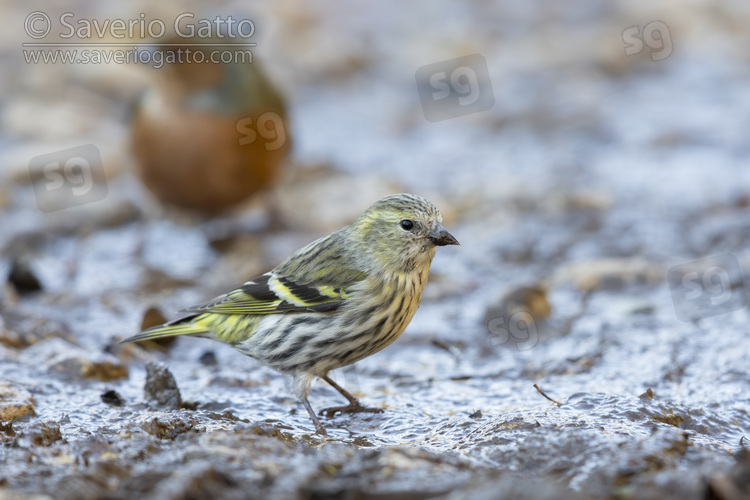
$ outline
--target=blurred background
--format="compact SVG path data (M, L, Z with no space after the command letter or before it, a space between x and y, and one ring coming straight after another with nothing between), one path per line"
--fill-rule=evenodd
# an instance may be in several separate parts
M0 438L6 447L0 457L0 491L46 493L61 498L149 495L165 498L198 491L189 478L203 478L205 495L247 492L308 495L350 489L435 493L517 491L531 475L539 481L532 497L702 498L706 491L729 499L735 471L750 467L738 454L749 431L747 270L750 265L750 171L745 164L750 148L750 5L739 1L408 2L279 2L127 2L0 2L0 304ZM166 346L117 346L115 342L271 268L300 246L351 221L377 198L406 190L433 200L462 246L438 252L420 310L399 343L338 375L338 380L386 413L327 421L342 448L321 447L321 455L310 463L283 443L310 443L308 423L279 375L223 346L185 338ZM146 362L165 362L182 392L182 409L154 407L143 392ZM310 399L316 409L338 403L335 393L315 385ZM225 62L190 62L186 48L203 61L216 49ZM261 452L228 456L237 442ZM421 471L414 475L386 475L386 468ZM336 475L346 462L358 480ZM33 454L37 464L22 475L20 467ZM535 382L562 405L542 399ZM189 468L191 474L172 473L174 463ZM71 476L60 465L77 463ZM375 463L362 450L375 447Z

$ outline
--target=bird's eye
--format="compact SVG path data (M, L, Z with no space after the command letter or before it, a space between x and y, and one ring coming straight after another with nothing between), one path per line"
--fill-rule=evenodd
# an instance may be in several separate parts
M414 225L413 221L406 219L400 221L400 224L401 228L407 231L411 231L414 227Z

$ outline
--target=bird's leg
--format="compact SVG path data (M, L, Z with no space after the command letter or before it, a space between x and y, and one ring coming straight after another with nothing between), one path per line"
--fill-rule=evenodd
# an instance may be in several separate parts
M306 397L301 401L308 412L316 428L316 433L327 437L327 432L323 427L314 411Z
M325 408L319 414L328 418L332 418L337 412L346 413L356 413L360 412L377 413L382 413L383 410L378 408L367 407L360 404L358 399L336 383L327 374L321 377L321 378L329 384L346 398L350 404L345 406Z

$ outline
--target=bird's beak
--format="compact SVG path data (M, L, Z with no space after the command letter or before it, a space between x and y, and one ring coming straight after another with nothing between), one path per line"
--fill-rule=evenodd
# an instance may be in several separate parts
M428 236L432 243L438 246L455 245L461 245L442 225L438 224L431 231Z

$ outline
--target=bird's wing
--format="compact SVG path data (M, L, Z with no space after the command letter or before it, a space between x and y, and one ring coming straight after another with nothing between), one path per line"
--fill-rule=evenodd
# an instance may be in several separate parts
M240 287L211 301L184 309L183 312L201 313L208 312L224 314L238 314L261 315L289 312L326 312L335 311L344 304L351 294L347 290L357 282L364 279L364 275L354 281L350 279L345 283L336 283L331 280L322 279L314 283L297 283L291 278L272 271L247 282Z

